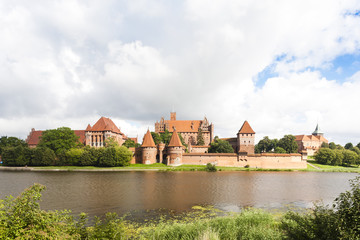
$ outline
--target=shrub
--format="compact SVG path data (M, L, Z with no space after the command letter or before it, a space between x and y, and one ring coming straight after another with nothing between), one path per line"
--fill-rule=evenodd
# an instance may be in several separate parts
M29 164L29 148L19 145L20 146L12 147L7 147L3 148L2 157L3 165L8 166L24 166Z
M217 171L216 166L210 163L207 163L206 167L205 168L206 171L211 172L216 172Z
M55 161L55 155L54 151L48 148L44 147L36 147L36 148L32 150L32 157L30 163L30 165L35 166L47 166L54 165Z
M317 153L316 153L314 157L316 162L320 163L321 164L328 164L328 165L334 162L335 162L336 155L334 151L332 149L324 148L320 148Z
M83 149L76 148L72 148L66 152L66 161L68 165L72 165L76 166L79 165L80 160L82 155L84 151Z

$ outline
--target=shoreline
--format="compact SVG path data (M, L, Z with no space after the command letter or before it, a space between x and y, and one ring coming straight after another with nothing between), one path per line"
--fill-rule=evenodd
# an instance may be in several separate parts
M193 166L189 165L185 165L176 167L170 167L166 166L162 167L154 166L155 167L143 165L145 166L130 167L132 166L122 167L106 167L102 168L98 167L90 167L68 166L57 166L35 167L32 166L28 167L20 167L0 166L0 171L32 172L131 172L135 171L142 172L147 171L154 172L187 171L191 172L206 171L204 166L195 165ZM333 172L356 173L360 173L360 168L341 167L337 168L329 168L326 164L322 169L318 164L315 167L312 163L308 163L308 168L304 169L273 169L251 168L229 167L222 167L218 166L216 171L225 172L242 172L246 171L251 172Z

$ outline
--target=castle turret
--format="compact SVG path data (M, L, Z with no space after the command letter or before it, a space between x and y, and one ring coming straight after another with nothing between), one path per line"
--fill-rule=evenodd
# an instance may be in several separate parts
M254 145L255 137L255 133L248 122L246 121L245 121L237 134L237 152L240 153L254 154L254 149L255 143Z
M142 163L145 164L151 164L156 163L156 158L157 148L155 144L151 134L149 130L148 130L145 135L143 139L143 142L141 147L142 149Z
M169 161L168 164L171 165L181 165L182 163L182 158L183 146L181 142L177 132L175 128L172 135L172 136L168 145L168 149L167 149L169 157Z

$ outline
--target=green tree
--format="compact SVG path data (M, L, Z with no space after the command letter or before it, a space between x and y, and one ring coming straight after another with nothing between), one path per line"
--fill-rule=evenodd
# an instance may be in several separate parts
M205 145L204 139L203 136L201 127L199 127L198 130L197 141L197 145L201 146Z
M332 149L336 149L336 144L334 142L330 142L329 144L329 148Z
M119 147L119 144L114 137L109 137L105 139L105 147Z
M288 153L297 153L298 151L298 146L295 140L295 136L291 135L285 135L284 137L279 140L278 146L282 148Z
M276 153L287 153L286 150L280 147L276 147L274 151Z
M62 127L55 129L47 130L43 132L38 145L40 147L46 147L52 149L55 153L57 155L62 152L65 152L71 149L82 145L79 141L79 136L75 135L74 131L67 127Z
M5 147L15 147L20 146L27 147L27 143L23 140L15 137L11 137L3 136L0 139L0 157L2 154L2 152Z
M17 145L19 146L11 147L4 147L3 150L2 155L2 159L3 165L8 166L24 166L29 164L30 156L29 152L30 152L29 148L21 145Z
M350 150L346 149L342 150L344 158L343 159L343 165L350 166L357 163L357 159L359 158L358 154L357 154L354 152Z
M108 167L125 166L129 165L130 162L133 154L129 149L123 146L119 147L107 147L99 157L99 166L104 167Z
M44 147L37 147L34 149L32 149L32 157L30 161L30 165L35 166L50 166L55 164L55 155L54 151L48 148Z
M151 134L155 144L156 145L162 142L162 138L161 138L160 134L153 132L151 132Z
M323 148L329 148L329 144L325 142L323 142L320 147Z
M353 149L353 145L350 141L349 143L346 143L344 147L345 149L349 149L349 151L352 147Z
M129 138L121 145L127 147L127 148L134 147L139 147L140 144L134 143L136 142Z
M233 153L234 151L232 147L229 143L230 142L225 141L220 139L216 136L208 149L208 152L211 153Z
M330 164L334 166L338 166L343 164L344 157L343 150L335 149L331 151L333 151L335 155L335 156L330 163Z
M331 163L335 162L336 156L335 152L331 149L325 148L320 148L314 156L315 161L318 163L322 164L326 164L330 165Z
M79 148L72 148L66 152L66 161L67 165L75 166L80 165L81 157L84 153L84 150Z
M81 166L95 166L98 164L99 152L104 148L96 148L88 147L89 146L85 147L83 152L82 153L78 162L78 165Z

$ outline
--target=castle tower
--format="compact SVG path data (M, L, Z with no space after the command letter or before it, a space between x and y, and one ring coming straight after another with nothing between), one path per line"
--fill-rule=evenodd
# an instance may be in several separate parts
M142 163L145 164L151 164L156 163L156 157L157 149L151 134L149 130L148 130L145 135L143 139L143 142L141 146L142 150Z
M248 154L254 154L254 149L255 143L254 145L255 137L255 133L248 122L249 121L245 121L237 134L237 153L242 153L246 152Z
M170 157L169 160L168 164L171 165L181 165L182 163L182 158L183 146L181 142L177 132L175 128L172 135L172 136L168 145L168 149L167 149L169 157Z
M172 121L176 121L176 112L171 112L170 115L170 120Z
M312 133L312 135L317 136L323 136L324 134L320 129L318 125L317 123L315 131Z

